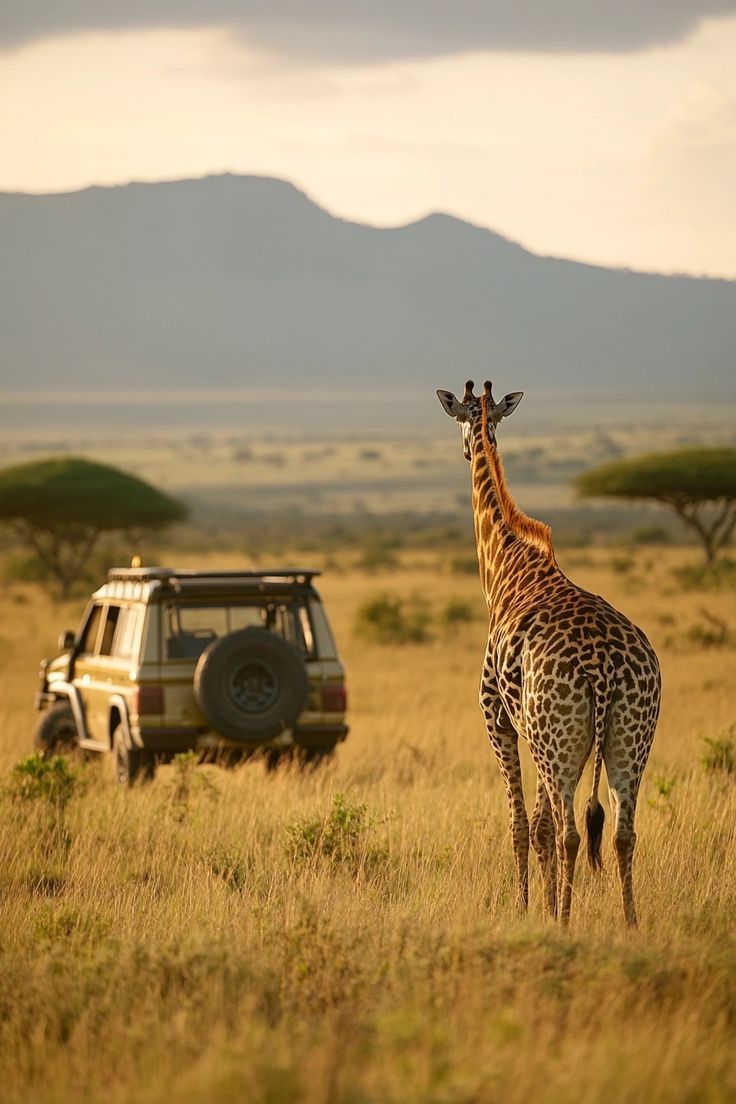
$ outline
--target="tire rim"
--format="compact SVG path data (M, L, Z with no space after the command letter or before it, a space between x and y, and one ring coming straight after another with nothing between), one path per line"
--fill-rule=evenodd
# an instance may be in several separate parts
M264 712L274 704L278 696L279 684L275 674L269 665L261 660L247 660L231 670L226 685L229 696L241 711L250 714L259 714Z

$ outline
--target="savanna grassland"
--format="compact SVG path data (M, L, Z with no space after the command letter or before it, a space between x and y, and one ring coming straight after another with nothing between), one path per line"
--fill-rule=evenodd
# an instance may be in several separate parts
M406 552L380 573L359 570L347 557L335 563L321 584L349 675L351 734L331 764L310 774L249 764L231 772L182 762L160 770L154 784L125 793L114 788L101 764L80 764L63 808L42 796L21 797L12 766L29 752L34 715L31 705L38 659L53 652L58 631L79 618L81 602L60 607L31 585L6 584L2 597L0 771L0 1095L6 1103L80 1101L139 1104L262 1101L272 1104L485 1104L489 1102L724 1102L736 1099L736 763L736 590L685 590L672 571L698 555L691 549L594 549L561 553L562 567L581 584L607 597L643 626L660 653L664 674L664 709L639 804L636 876L640 929L624 932L607 823L602 876L579 864L569 933L543 921L536 869L527 920L515 916L505 794L485 737L475 697L484 643L483 606L476 577L452 571L439 552ZM378 643L356 624L359 609L382 594L404 599L403 615L419 642ZM236 560L225 555L206 561L232 567Z

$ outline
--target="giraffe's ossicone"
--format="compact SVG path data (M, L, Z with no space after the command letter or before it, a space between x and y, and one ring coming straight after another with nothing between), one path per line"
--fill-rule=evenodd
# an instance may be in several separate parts
M585 815L589 863L600 869L604 812L597 796L602 766L605 762L625 921L636 925L632 872L637 796L659 716L661 685L658 658L643 632L601 597L585 591L564 575L556 561L549 527L526 516L512 501L495 441L498 423L514 411L524 393L514 392L495 403L489 381L480 397L473 395L473 382L468 380L462 400L446 390L437 391L442 407L461 425L464 455L472 464L472 502L480 576L489 610L489 635L480 688L480 703L509 798L519 908L525 912L528 902L528 853L530 838L541 865L546 911L565 923L569 921L574 871L580 841L573 810L574 794L588 758L593 754L593 784ZM517 738L526 739L538 773L535 807L529 823L524 800Z

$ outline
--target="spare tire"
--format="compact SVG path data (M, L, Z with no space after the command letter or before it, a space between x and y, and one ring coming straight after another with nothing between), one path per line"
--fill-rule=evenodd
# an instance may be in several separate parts
M194 673L194 695L200 710L215 732L228 738L248 742L258 742L273 738L295 723L307 703L309 683L304 659L294 646L265 628L249 627L213 641L201 655Z

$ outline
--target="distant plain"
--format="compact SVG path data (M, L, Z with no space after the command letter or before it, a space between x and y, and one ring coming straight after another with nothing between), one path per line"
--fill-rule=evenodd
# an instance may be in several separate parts
M260 428L212 425L204 410L199 423L173 429L170 422L147 426L134 421L122 428L61 405L55 427L33 423L32 410L4 408L6 427L0 446L0 467L50 455L79 454L126 469L189 501L197 517L218 515L240 522L261 516L315 518L393 514L400 535L403 514L466 519L469 515L469 475L460 453L459 437L434 399L421 430L412 423L402 432L400 414L394 409L382 428L326 425L324 409L312 429L290 422L288 404L276 405ZM582 404L563 417L557 405L546 418L544 403L530 395L515 422L503 427L501 449L511 488L521 507L547 520L569 521L591 511L591 527L601 528L602 513L576 499L570 480L588 466L639 453L703 444L736 444L736 410L714 406L699 414L688 407L658 408L647 417L646 407L627 418L625 410L612 410L609 417L591 421Z

